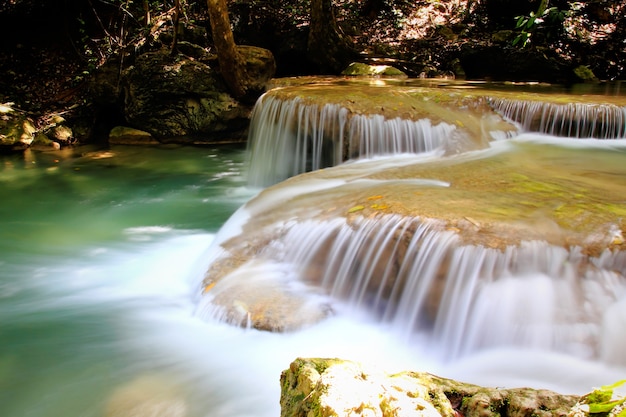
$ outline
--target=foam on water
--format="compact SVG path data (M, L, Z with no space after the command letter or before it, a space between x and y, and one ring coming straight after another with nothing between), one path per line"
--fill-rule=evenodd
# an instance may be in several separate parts
M205 416L278 416L279 375L295 357L337 357L366 362L389 371L412 369L431 372L472 382L495 386L529 386L552 389L565 393L585 393L592 387L623 378L626 369L617 365L611 366L541 349L513 349L509 347L479 351L474 354L451 360L444 360L425 349L418 338L408 342L390 326L382 324L366 312L337 303L335 307L337 314L329 320L294 333L278 334L242 329L217 322L205 322L192 315L193 303L188 296L193 284L186 272L172 273L168 280L153 282L150 278L155 270L163 271L163 265L173 265L180 252L202 254L202 244L206 237L190 236L163 245L171 247L173 242L181 250L167 256L133 283L121 287L147 299L159 298L169 303L138 303L138 312L147 325L143 334L127 334L128 339L140 350L148 350L146 360L151 357L173 369L193 390L215 394L195 405L200 408L210 407ZM144 253L148 260L164 254L156 251Z
M109 398L137 378L156 377L176 386L190 417L274 417L279 415L280 374L296 357L336 357L361 361L388 371L412 369L489 385L549 388L568 393L584 393L593 386L609 383L623 377L625 369L540 350L493 349L450 361L442 360L424 349L419 339L407 341L390 326L375 320L366 312L335 303L336 316L316 325L294 333L278 334L242 329L214 321L204 321L194 315L197 278L206 269L207 249L214 238L212 234L176 230L154 233L154 229L148 228L154 239L147 241L130 240L129 244L87 249L76 259L53 264L40 272L36 290L42 292L40 310L79 316L96 309L99 316L113 328L108 345L86 343L83 348L84 361L117 362L121 351L124 357L116 370L100 375L104 383L83 379L83 383L97 391L86 398ZM149 384L140 385L148 397L158 395L158 389ZM111 305L123 309L123 314L109 315L106 311ZM47 391L61 390L62 378L53 385ZM100 416L99 408L94 404L93 415Z

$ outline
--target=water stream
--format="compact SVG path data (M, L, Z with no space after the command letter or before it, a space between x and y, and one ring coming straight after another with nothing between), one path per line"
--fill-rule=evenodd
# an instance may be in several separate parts
M281 334L245 329L197 316L199 281L208 267L209 252L220 228L238 208L260 191L248 185L248 150L237 148L177 148L173 149L116 147L109 150L84 149L0 157L0 415L4 417L81 417L157 415L196 417L275 417L279 415L279 374L297 356L327 356L366 361L389 370L416 369L486 385L549 388L565 393L585 393L593 387L623 379L626 374L623 333L626 314L622 278L602 282L614 282L611 318L605 328L612 340L604 361L588 355L580 345L555 346L540 325L553 309L573 301L560 285L541 275L524 281L502 280L479 291L481 311L474 311L473 329L456 320L438 324L439 334L462 331L468 335L467 345L444 346L439 351L418 336L409 339L395 321L382 321L369 310L339 299L334 302L335 316L300 331ZM479 326L484 317L495 319L494 329L507 325L518 315L533 315L538 325L537 344L498 343L501 334ZM581 157L606 155L607 165L589 170L588 176L624 162L624 146L573 150ZM524 310L506 309L511 296L529 300ZM411 302L399 302L397 309L411 309ZM448 303L462 304L458 291ZM545 252L546 257L576 255ZM561 163L558 153L554 155L554 165ZM621 170L615 180L624 183ZM471 339L481 332L486 337ZM483 264L489 261L483 252Z

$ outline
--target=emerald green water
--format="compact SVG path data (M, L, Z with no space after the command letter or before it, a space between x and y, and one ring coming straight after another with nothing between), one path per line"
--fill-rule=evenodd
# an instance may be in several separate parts
M190 270L210 243L212 235L231 214L251 193L244 185L243 167L244 151L238 148L183 148L173 149L116 147L103 153L88 149L0 157L0 415L7 417L28 416L103 416L110 397L119 386L145 373L164 372L166 382L175 377L167 370L176 359L159 352L159 345L148 339L154 322L164 331L163 320L145 316L165 314L169 321L175 314L190 311L194 274Z
M46 252L53 250L63 251L91 243L117 239L127 228L159 225L176 229L216 230L241 202L235 195L237 186L244 186L241 170L243 162L243 149L202 149L190 148L170 149L121 147L108 151L99 152L84 150L84 156L74 151L63 153L41 153L29 152L25 158L4 156L1 160L0 183L2 187L2 204L0 214L3 222L2 235L2 258L9 256L11 247Z

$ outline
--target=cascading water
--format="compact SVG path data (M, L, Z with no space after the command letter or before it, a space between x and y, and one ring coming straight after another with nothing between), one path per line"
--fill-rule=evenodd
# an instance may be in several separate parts
M337 131L336 135L342 138L347 120L347 110L331 104L327 104L319 108L302 104L299 100L295 99L287 103L266 95L258 100L252 113L249 137L250 159L250 180L254 185L261 186L272 184L305 171L314 170L340 163L343 145L340 141L336 143L325 139L329 131ZM273 173L268 175L264 167L268 165L274 167Z
M349 162L268 188L238 209L259 190L248 188L244 160L250 156L241 149L113 147L102 152L82 149L0 156L0 411L1 417L104 417L169 415L179 417L278 417L281 373L295 357L338 357L376 364L390 372L412 369L490 386L528 386L578 394L624 378L625 266L619 229L604 246L615 249L598 251L531 240L502 247L462 240L458 229L478 230L477 237L494 232L467 209L500 196L503 171L482 178L490 191L472 195L460 193L442 203L438 199L464 181L475 167L456 172L450 161L474 157L490 160L495 152L492 148L447 159L437 154L406 155ZM522 135L513 141L498 141L498 146L512 146L525 167L537 166L543 177L560 182L576 173L583 180L575 190L566 190L544 210L580 213L581 223L602 219L626 218L623 197L626 193L623 140L602 144L554 139L559 147L545 147L547 135ZM272 290L274 283L318 307L333 309L322 320L291 332L274 333L236 327L208 317L200 318L204 305L234 277L229 290L237 302L239 283L254 293L258 281ZM559 192L557 185L530 180L522 170L509 178L528 186L515 195L530 219L519 230L560 230L527 201L526 192L549 195ZM400 213L403 201L421 195L420 205L444 213L460 210L462 223L452 225ZM426 165L439 162L451 177L393 178L388 171L417 162ZM208 267L226 259L227 273L201 296L198 282ZM600 220L586 238L594 239L610 229ZM403 198L391 202L382 191L401 189ZM590 216L583 204L607 208ZM506 208L489 214L507 216L513 211ZM236 311L250 309L252 304L236 303ZM284 313L296 315L298 305Z
M509 119L520 124L523 131L544 133L550 135L563 137L609 139L626 138L626 107L609 104L571 103L564 104L550 103L540 101L493 98L489 101L493 108Z
M518 372L520 379L533 386L533 377L543 378L545 382L559 375L577 384L609 377L611 368L619 374L626 372L626 358L621 349L623 338L617 330L626 319L626 256L623 251L621 193L624 189L623 141L600 142L557 140L556 135L614 138L624 134L619 120L621 107L584 105L559 108L544 105L542 135L522 133L513 140L493 142L488 148L456 157L426 152L338 163L330 132L346 139L360 122L368 125L360 131L374 140L393 136L395 127L382 117L356 117L338 105L313 106L300 98L287 102L266 98L256 111L269 113L255 119L252 166L262 161L258 147L264 140L270 166L280 165L278 160L299 160L299 168L282 173L288 175L311 170L310 137L316 137L316 155L331 155L337 167L303 175L269 188L248 203L224 228L230 231L221 237L217 264L228 267L211 269L204 282L205 293L196 313L208 319L218 317L236 325L264 328L254 317L265 313L257 311L250 293L268 288L267 281L275 280L297 300L310 296L314 306L303 314L320 319L329 307L339 317L365 314L421 354L447 365L446 371L461 377L468 368L473 381L507 385L489 377ZM539 180L497 159L484 171L493 175L475 180L486 188L476 192L458 192L456 183L474 185L462 169L452 169L455 164L474 159L490 160L496 153L510 154L521 166L535 167ZM415 195L431 195L430 201L437 202L447 188L458 194L428 206L429 214L438 213L443 220L403 212L403 200ZM508 100L490 100L490 106L521 125L522 132L538 130L524 118L536 111L532 105L522 112ZM439 170L424 168L427 177L397 178L386 169L414 163L421 166L437 166ZM430 125L442 139L436 149L462 124L444 122ZM473 203L487 211L486 221L456 208L471 207ZM607 220L593 229L581 227L590 216ZM505 202L498 192L511 188L513 204ZM569 188L560 188L570 177L581 177ZM601 214L585 211L585 204L603 209ZM526 236L507 244L507 233ZM300 332L307 332L312 322L302 319ZM274 319L280 320L284 310L270 309ZM294 329L292 325L270 324L267 328ZM219 296L226 291L233 295L224 305ZM527 194L539 195L538 202L526 201ZM248 294L238 293L237 285L246 285ZM577 128L562 121L576 117ZM455 213L461 213L459 222L449 222ZM277 159L275 149L289 150ZM401 195L388 203L386 195ZM492 227L492 222L503 221L504 226ZM614 184L612 195L605 185ZM280 146L268 145L276 139ZM350 141L339 141L344 148Z
M306 209L320 196L306 197L311 191L306 181L300 180L287 190L281 190L279 200L268 197L250 203L254 213L239 229L258 229L258 235L266 237L262 247L254 247L255 235L248 234L254 261L236 269L236 277L246 276L245 285L254 286L258 280L272 279L280 263L282 286L294 281L321 288L333 299L342 300L354 311L366 310L391 327L405 340L419 340L447 361L497 347L522 347L526 349L557 352L625 366L626 357L618 353L619 337L609 331L611 320L620 320L624 312L607 313L626 295L626 253L607 249L596 256L585 255L580 247L565 248L542 241L526 241L500 249L464 244L457 233L448 230L444 223L416 217L377 213L369 217L331 217L326 220L316 220L318 207L309 214L298 213L296 219L285 222L279 214L276 222L259 228L254 219L265 215L253 209L256 204L265 205L268 212L280 212L276 205L298 205ZM226 275L210 291L221 292L220 283L234 293L235 275ZM237 259L240 255L226 243L227 250ZM371 164L363 163L363 171L376 170ZM312 298L316 293L304 286L300 291L310 291ZM336 188L351 188L349 183Z
M428 119L413 120L396 117L388 119L381 115L354 114L341 105L308 103L304 99L297 98L285 100L267 94L259 99L253 111L249 136L250 162L250 183L255 186L267 186L301 173L337 165L348 159L367 158L384 155L427 152L442 148L447 143L455 140L456 126L445 122L434 124Z

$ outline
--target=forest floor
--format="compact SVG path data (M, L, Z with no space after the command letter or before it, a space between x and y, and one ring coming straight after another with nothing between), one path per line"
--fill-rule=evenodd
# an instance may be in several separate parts
M71 43L61 37L49 40L45 39L37 40L26 43L17 43L11 48L4 49L0 56L0 73L4 75L0 79L0 103L9 103L30 115L35 121L37 125L45 124L47 118L52 114L64 115L78 109L87 100L86 81L86 64L82 57L74 51Z

